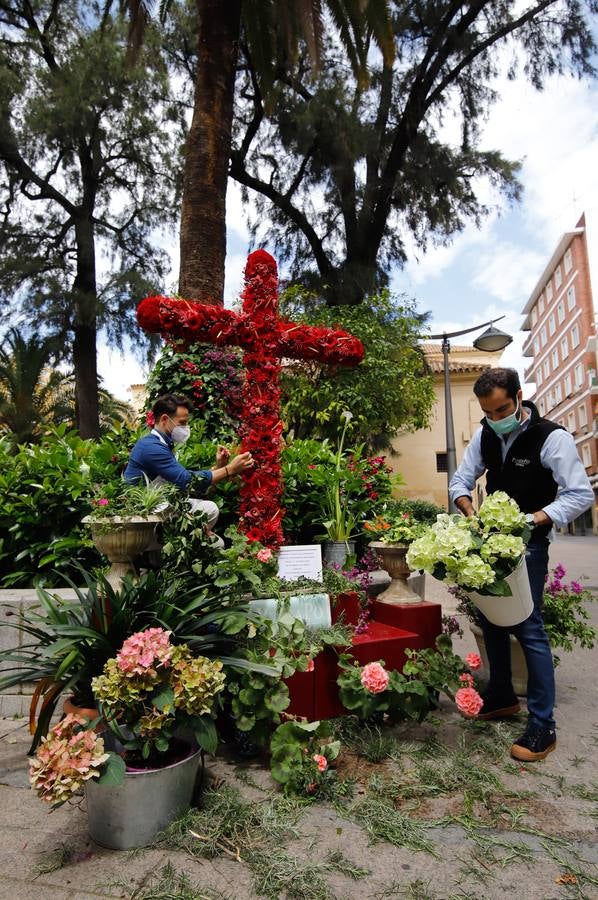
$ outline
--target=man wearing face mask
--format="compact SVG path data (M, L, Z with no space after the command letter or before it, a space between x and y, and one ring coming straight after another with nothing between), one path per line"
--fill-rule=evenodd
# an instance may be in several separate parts
M145 475L151 482L170 482L181 490L186 490L193 478L203 488L203 492L223 479L231 478L252 467L254 463L250 453L239 454L229 462L229 451L219 446L214 467L209 470L187 470L174 456L174 447L185 442L190 437L189 416L193 406L186 397L167 394L158 398L152 406L154 426L151 432L137 441L132 450L124 474L124 480L133 483L138 482ZM218 507L213 501L194 498L188 498L192 511L206 514L208 531L211 532L219 513ZM223 545L222 539L218 539L219 545Z
M481 428L475 433L449 486L450 495L459 510L468 517L474 514L471 493L479 477L486 471L486 492L504 491L517 502L533 529L526 560L535 609L527 620L511 628L496 626L479 613L490 666L490 680L483 696L484 704L479 719L499 719L516 714L521 707L512 687L509 633L513 633L519 641L525 654L528 670L528 723L525 733L511 746L511 756L526 762L545 758L557 745L553 711L555 696L553 660L541 613L545 580L547 576L549 537L553 525L564 526L590 507L595 497L572 436L560 426L541 417L532 401L523 401L518 373L514 369L493 368L482 374L473 386L484 416Z

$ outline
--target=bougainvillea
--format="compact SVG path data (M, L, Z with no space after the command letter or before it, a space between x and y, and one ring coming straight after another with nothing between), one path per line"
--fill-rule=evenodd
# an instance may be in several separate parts
M282 423L280 419L280 358L315 359L328 363L355 365L363 359L363 347L360 341L344 331L313 326L299 325L278 318L278 283L276 262L266 251L259 250L249 255L245 270L245 287L242 295L243 305L241 313L210 305L159 296L148 297L139 304L137 314L139 324L147 331L161 334L181 347L199 341L219 346L234 345L244 347L245 381L243 391L241 425L242 450L251 452L255 460L254 468L244 473L241 491L240 526L250 539L258 541L270 548L277 548L283 543L282 520L282 484L280 458Z

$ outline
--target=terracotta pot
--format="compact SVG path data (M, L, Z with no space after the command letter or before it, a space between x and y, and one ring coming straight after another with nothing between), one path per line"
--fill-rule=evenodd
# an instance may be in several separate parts
M386 543L379 541L373 541L369 546L374 549L382 561L382 566L388 573L392 580L390 586L376 598L380 602L396 604L401 603L420 603L422 598L415 594L408 582L411 571L405 560L409 545L397 543Z
M92 721L99 717L99 711L94 708L90 708L80 707L74 704L71 697L64 699L63 707L64 715L73 714ZM104 722L100 721L94 730L96 733L100 733L104 731L106 727Z
M106 556L112 565L106 578L115 590L119 590L122 584L124 576L130 573L135 573L134 559L147 548L153 539L155 525L163 520L160 516L153 515L146 517L113 517L100 522L89 516L84 518L83 522L90 525L92 538L98 550Z
M511 667L513 688L517 696L523 697L527 696L527 689L528 671L525 657L521 646L515 637L511 633L510 637L511 655ZM489 665L484 636L481 628L474 623L470 623L470 628L476 640L481 658L485 669L489 674Z

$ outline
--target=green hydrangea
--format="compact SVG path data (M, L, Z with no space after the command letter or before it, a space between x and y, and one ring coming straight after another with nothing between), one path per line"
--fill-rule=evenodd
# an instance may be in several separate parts
M494 569L479 556L475 554L470 554L466 558L452 562L447 567L447 575L457 584L467 589L478 589L483 588L493 583L495 579Z
M190 715L200 716L211 712L215 695L224 689L225 676L222 670L223 666L221 660L210 660L204 657L193 657L185 644L175 648L173 656L170 683L174 693L174 704L176 709L181 709Z
M473 538L466 519L462 516L458 519L442 515L432 527L432 532L435 536L437 558L441 562L447 563L450 559L466 556L473 547Z
M492 565L498 559L518 560L525 551L525 544L521 537L496 533L488 536L485 540L480 552L482 558Z
M129 707L145 699L148 693L151 693L160 679L155 670L148 670L146 674L129 676L120 669L117 659L113 658L105 663L103 674L92 679L92 689L95 697L108 707Z
M488 496L480 506L479 517L482 522L485 533L494 530L507 534L522 532L526 525L525 516L521 511L517 503L504 492L498 491Z

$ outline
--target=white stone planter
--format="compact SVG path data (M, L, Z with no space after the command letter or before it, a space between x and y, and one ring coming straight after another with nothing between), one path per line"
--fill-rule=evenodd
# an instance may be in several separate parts
M107 579L115 590L119 590L125 575L135 572L134 559L147 548L153 538L155 525L163 520L161 516L154 515L145 517L113 517L98 521L89 516L84 518L83 522L90 525L92 538L98 550L106 556L111 564Z
M406 556L408 549L408 544L392 543L385 543L381 541L373 541L369 545L378 555L381 559L383 569L387 571L392 580L388 588L377 597L378 601L391 604L418 603L423 599L414 592L408 580L412 572L406 562Z

